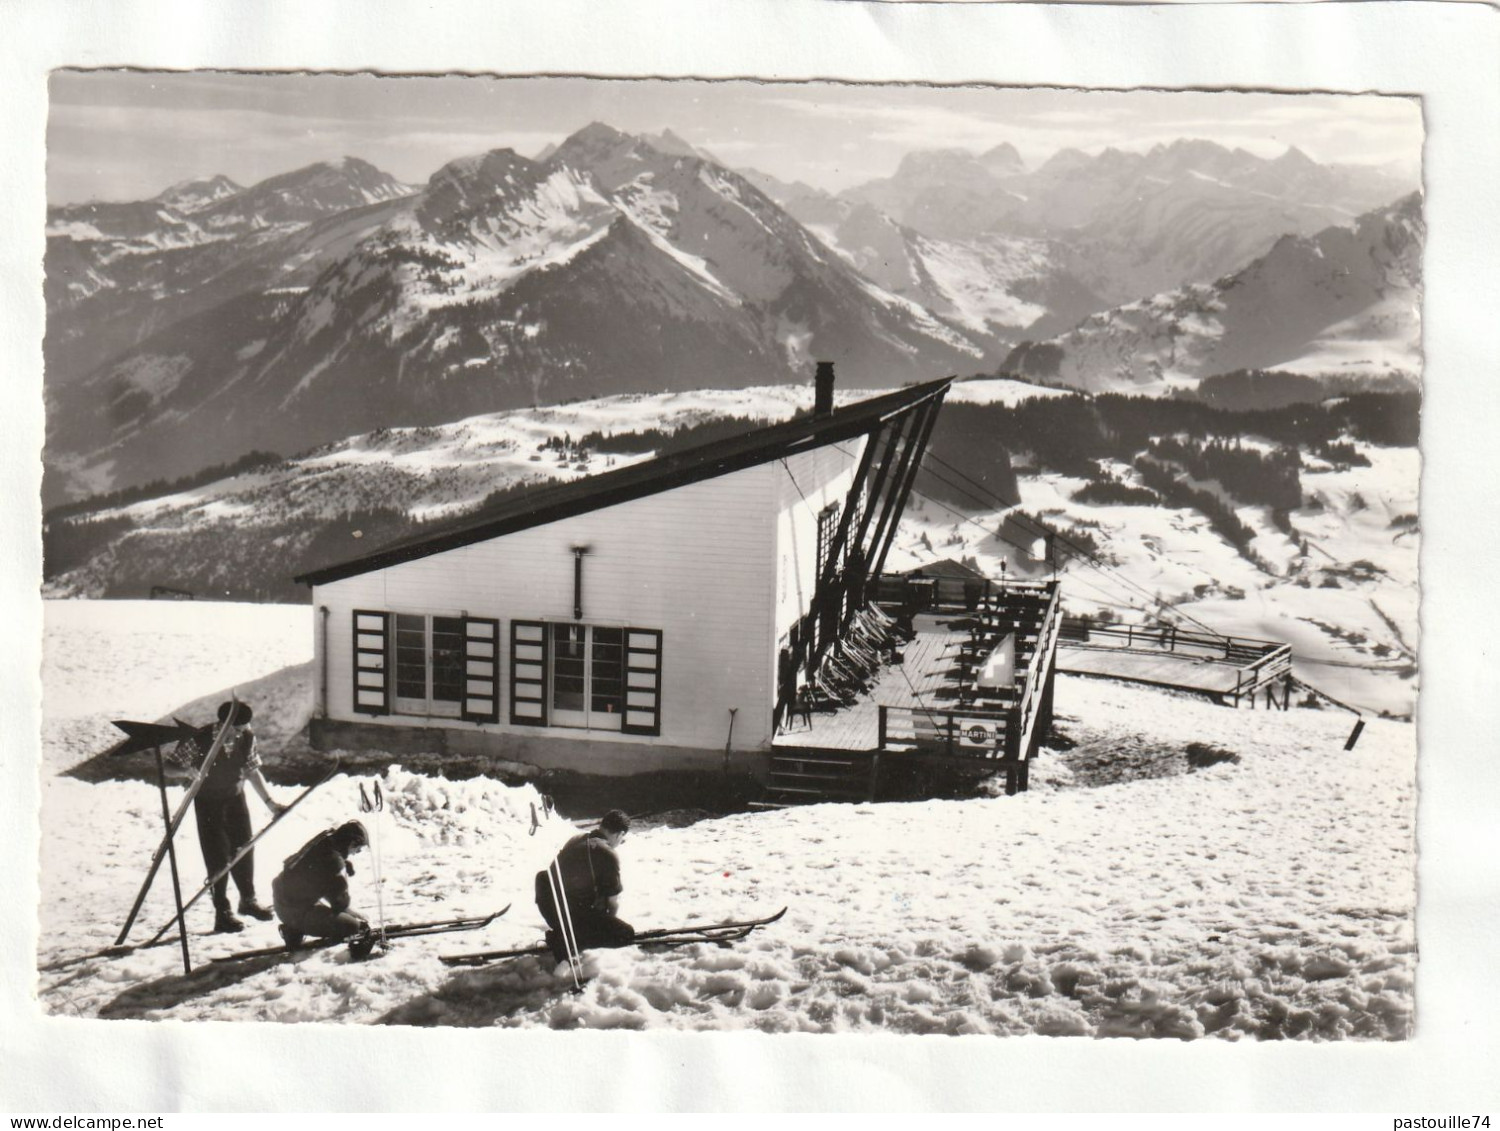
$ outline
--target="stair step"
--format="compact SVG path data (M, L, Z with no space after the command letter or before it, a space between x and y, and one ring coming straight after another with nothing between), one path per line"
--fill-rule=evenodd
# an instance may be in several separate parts
M773 770L770 776L773 780L786 778L801 780L846 783L860 780L864 775L838 774L820 774Z
M807 803L815 803L825 801L862 801L866 799L866 789L834 791L805 789L782 786L775 786L767 788L766 797L772 800L784 801L790 804Z
M773 755L771 760L773 771L778 763L783 764L791 763L806 766L815 766L823 768L841 767L846 768L862 768L862 763L848 759L824 758L787 755Z

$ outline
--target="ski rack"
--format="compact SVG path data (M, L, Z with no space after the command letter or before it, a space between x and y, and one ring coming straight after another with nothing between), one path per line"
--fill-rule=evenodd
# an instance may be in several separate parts
M231 691L229 712L217 728L213 742L174 814L167 823L165 834L153 857L145 878L125 922L115 942L116 947L123 945L134 924L163 860L170 856L175 871L175 835L185 818L189 808L206 780L213 763L222 749L233 726L240 702L236 694ZM180 904L177 917L181 920Z

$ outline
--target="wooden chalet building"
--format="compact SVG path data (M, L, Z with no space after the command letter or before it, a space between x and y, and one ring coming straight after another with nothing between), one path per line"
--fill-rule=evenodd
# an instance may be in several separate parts
M521 766L604 775L732 769L766 779L777 733L801 705L798 696L873 593L950 379L913 386L835 410L832 365L819 363L813 414L575 481L536 489L485 518L298 577L311 587L316 616L317 709L310 733L315 747L478 756Z
M760 781L766 806L921 793L937 773L1005 775L1008 792L1025 788L1029 761L1049 727L1061 611L1056 581L998 584L963 566L883 576L887 554L951 379L928 382L834 410L832 365L819 363L813 414L576 481L539 488L477 520L304 575L316 609L318 705L309 733L318 749L366 749L517 770L620 776L665 772L723 772Z

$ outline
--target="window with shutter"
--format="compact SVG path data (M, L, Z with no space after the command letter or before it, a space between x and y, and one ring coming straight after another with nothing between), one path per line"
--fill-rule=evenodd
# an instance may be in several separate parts
M662 631L630 628L625 630L625 703L622 733L660 736L661 731L660 706L662 645Z
M390 714L390 694L388 664L389 642L389 613L356 609L353 613L353 708L356 712L373 715Z
M394 630L391 636L394 699L388 707L392 713L437 717L462 718L466 696L466 654L465 617L394 612L387 615Z
M512 621L511 640L511 696L510 721L514 724L546 726L548 722L546 691L547 655L547 640L546 625L540 622Z
M499 660L498 651L499 621L495 619L465 617L463 624L464 652L464 690L462 717L465 721L496 723L499 717Z

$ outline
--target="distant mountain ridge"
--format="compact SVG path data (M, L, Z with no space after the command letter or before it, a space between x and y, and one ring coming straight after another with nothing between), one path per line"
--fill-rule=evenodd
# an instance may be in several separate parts
M1417 389L1421 373L1419 318L1425 226L1420 195L1414 193L1390 207L1368 213L1349 225L1329 227L1311 237L1284 236L1263 256L1210 284L1192 284L1093 315L1065 334L1019 347L1005 360L1005 370L1088 391L1160 391L1163 386L1191 387L1201 378L1243 370L1286 368L1306 376L1331 379L1386 378L1386 387Z
M1381 170L1360 166L1321 166L1293 146L1274 160L1200 139L1184 139L1140 153L1108 148L1094 156L1072 149L1061 150L1035 170L1027 170L1013 150L980 154L954 149L910 153L893 176L845 190L842 199L871 203L899 222L931 237L953 240L999 235L1064 240L1070 251L1057 265L1112 304L1188 282L1211 280L1263 253L1282 235L1312 233L1391 202L1418 187Z
M176 294L158 294L168 266L161 255L142 251L131 277L97 276L94 289L75 285L86 267L114 268L120 256L78 263L80 239L60 233L50 257L49 499L180 474L253 449L291 451L390 424L431 424L486 411L606 393L803 381L814 357L835 357L851 377L886 386L994 363L1001 355L916 303L888 293L852 269L739 175L692 153L663 153L650 142L597 123L579 130L540 163L503 149L450 162L413 194L361 161L312 167L212 202L190 218L198 230L235 238L201 239L172 260ZM117 335L99 350L102 322ZM70 348L85 356L67 371Z
M1396 180L1382 171L1321 166L1295 149L1272 161L1203 141L1181 141L1142 153L1062 151L1031 171L1013 145L911 152L891 176L837 195L749 170L735 171L672 131L633 136L596 122L529 159L504 148L453 160L419 186L406 185L359 158L317 163L243 188L223 175L179 183L148 201L59 206L49 210L46 279L47 504L188 473L258 450L287 454L377 427L432 424L512 407L619 393L803 381L814 357L835 359L844 379L870 388L941 375L995 372L1021 342L1032 347L1011 360L1035 376L1057 349L1082 387L1162 388L1153 371L1187 382L1277 353L1247 345L1260 331L1230 328L1190 366L1120 329L1061 339L1111 312L1158 306L1180 288L1206 288L1266 256L1284 236L1311 237L1334 222L1351 223L1361 200L1388 206ZM1384 306L1350 307L1353 322L1270 337L1321 365L1388 372L1405 335L1407 361L1416 358L1415 289L1392 289ZM1269 294L1279 272L1306 273L1302 259L1282 253L1260 268ZM1350 340L1392 342L1365 358L1346 355ZM1287 316L1300 327L1317 303Z

